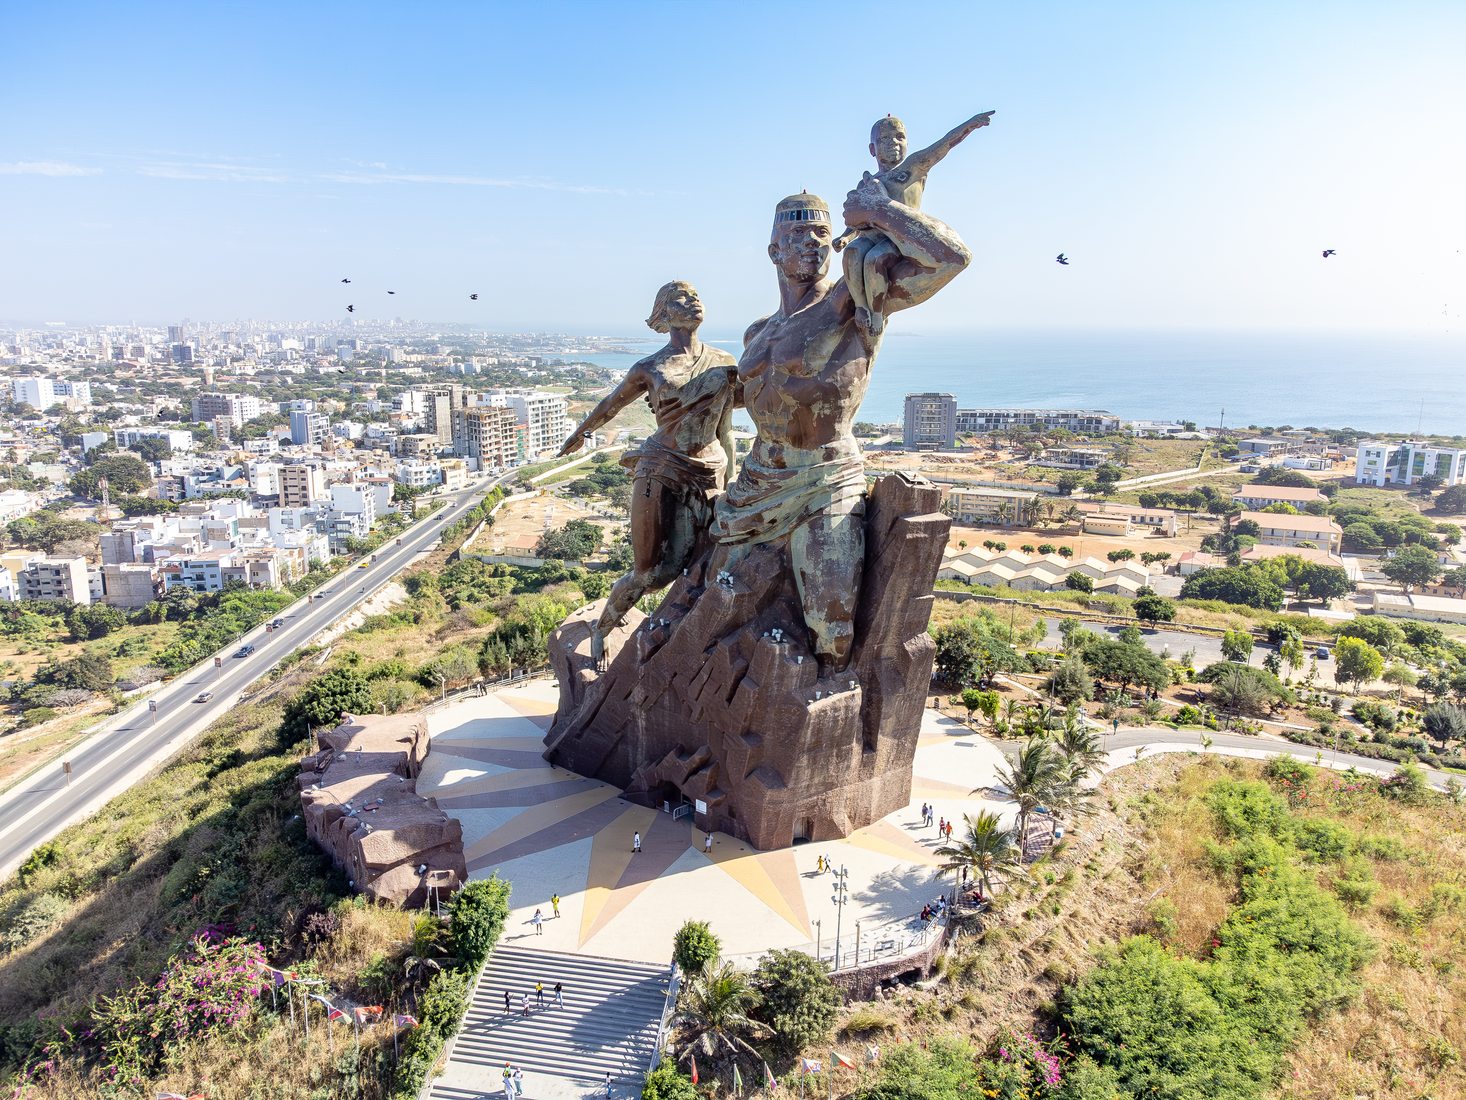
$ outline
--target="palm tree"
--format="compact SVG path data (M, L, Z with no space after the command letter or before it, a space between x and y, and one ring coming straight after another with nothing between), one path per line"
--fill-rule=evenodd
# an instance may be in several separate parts
M1006 789L1008 798L1018 805L1017 834L1020 839L1025 836L1028 819L1034 810L1061 795L1069 782L1068 770L1064 758L1047 739L1035 738L1028 741L1018 752L1011 764L997 767L996 777L1000 785Z
M1077 782L1089 776L1105 761L1106 755L1094 731L1079 721L1076 714L1071 712L1066 717L1065 725L1056 742L1056 747L1062 756L1071 780Z
M935 853L945 861L938 871L938 875L968 869L981 881L985 895L991 896L994 876L1025 875L1015 830L1002 828L999 815L985 809L975 817L964 815L965 834L955 842L937 848Z
M773 1031L748 1015L758 998L746 975L729 962L720 960L689 981L682 994L672 1025L679 1030L677 1041L683 1048L677 1058L678 1062L687 1061L696 1052L702 1052L710 1061L745 1054L762 1063L762 1058L744 1036L758 1039L770 1037Z
M1073 526L1082 523L1084 513L1074 504L1069 504L1061 515L1061 518L1065 524Z

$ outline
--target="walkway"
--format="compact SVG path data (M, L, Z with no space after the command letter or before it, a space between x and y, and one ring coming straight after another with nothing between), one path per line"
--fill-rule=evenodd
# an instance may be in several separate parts
M580 1100L593 1094L603 1098L607 1073L617 1096L637 1095L656 1049L670 978L670 967L500 945L479 975L465 1020L451 1045L445 1070L427 1089L424 1100L473 1100L503 1091L502 1069L507 1061L524 1073L522 1095L529 1100ZM562 1003L556 1001L555 983L563 984ZM535 992L536 982L544 985L542 997Z

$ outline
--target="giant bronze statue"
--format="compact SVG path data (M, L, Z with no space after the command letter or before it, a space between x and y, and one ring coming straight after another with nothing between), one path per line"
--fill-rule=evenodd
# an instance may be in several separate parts
M639 448L625 453L621 461L634 475L630 504L633 570L617 581L607 599L592 636L593 657L601 659L605 637L645 593L663 588L688 565L711 520L713 498L726 484L732 463L731 418L736 382L733 356L701 342L696 335L705 315L701 301L693 285L676 280L660 288L647 324L655 331L670 334L667 345L632 366L623 380L593 409L560 451L563 456L578 450L584 438L608 422L639 397L645 397L656 418L657 429Z
M664 808L689 803L699 827L728 831L763 849L845 835L909 803L912 763L935 650L927 633L933 586L951 523L940 511L940 489L919 478L890 475L869 488L852 424L866 390L884 326L871 323L871 298L858 301L847 278L827 278L835 237L828 205L802 193L777 203L768 251L779 286L779 309L748 328L733 399L745 405L758 431L751 451L713 510L711 546L674 572L665 597L651 615L593 604L568 618L549 643L562 695L545 756L561 766L617 784L634 800ZM865 261L877 256L881 317L923 303L960 273L971 257L953 230L901 198L902 189L867 173L845 199L843 215Z

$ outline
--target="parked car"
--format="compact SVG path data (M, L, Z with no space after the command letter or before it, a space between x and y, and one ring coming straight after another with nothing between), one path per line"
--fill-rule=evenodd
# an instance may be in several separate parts
M1330 651L1325 647L1320 646L1316 649L1315 656L1318 660L1328 660L1330 656Z
M208 703L213 697L213 693L210 691L204 691L197 696L195 700L196 703Z
M255 647L252 645L245 645L238 650L235 655L236 658L244 658L252 655L255 651Z

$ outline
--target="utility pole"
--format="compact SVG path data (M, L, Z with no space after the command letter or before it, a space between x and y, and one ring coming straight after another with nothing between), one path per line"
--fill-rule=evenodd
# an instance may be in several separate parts
M108 478L104 475L99 477L97 485L101 493L102 502L99 523L103 526L107 526L110 515L110 500L109 483Z
M837 923L834 970L839 970L841 961L841 936L843 917L843 910L848 901L848 881L849 873L843 863L835 876L835 890L834 903L837 909Z

